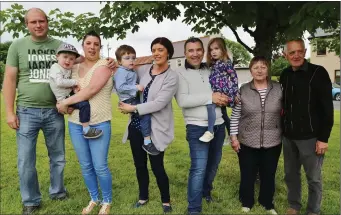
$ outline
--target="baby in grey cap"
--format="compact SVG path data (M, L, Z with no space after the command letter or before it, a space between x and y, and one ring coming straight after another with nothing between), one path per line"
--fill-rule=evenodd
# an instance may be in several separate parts
M79 89L79 85L77 80L71 78L72 76L72 69L75 63L76 59L80 56L77 50L73 45L62 43L60 47L57 49L57 53L56 57L58 62L53 64L50 69L50 86L58 102L62 101L74 93L73 89ZM89 125L91 109L88 101L83 101L70 106L79 110L79 119L82 124L83 128L83 136L88 139L97 138L102 135L103 131L99 129L91 127Z

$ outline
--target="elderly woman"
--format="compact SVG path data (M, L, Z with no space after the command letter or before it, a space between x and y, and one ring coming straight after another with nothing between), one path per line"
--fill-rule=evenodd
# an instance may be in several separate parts
M178 87L178 78L177 73L172 70L167 61L172 58L174 51L172 43L167 38L161 37L155 39L151 44L151 50L154 60L154 64L140 67L137 72L140 81L140 85L144 86L144 90L140 97L142 103L137 105L126 104L121 102L119 107L123 113L130 113L134 112L140 115L151 114L151 139L159 153L158 155L149 155L152 170L155 176L161 195L162 206L165 213L171 211L169 188L169 180L164 168L164 152L167 147L172 141L174 137L174 123L172 107L172 99L176 92ZM128 129L123 139L124 143L128 135L136 170L136 174L139 186L139 199L134 206L137 208L143 206L147 203L149 198L148 194L149 178L147 166L147 154L142 147L144 143L144 139L140 130L140 121L136 114L133 114L128 125Z
M82 171L83 177L91 198L88 206L83 209L82 214L90 214L95 207L100 203L98 182L102 191L102 206L98 214L109 214L110 210L110 204L112 200L112 177L108 167L108 161L107 161L111 135L111 122L112 116L111 93L113 86L111 78L112 73L106 65L106 61L100 59L100 54L101 40L98 34L92 31L85 35L82 42L85 58L84 62L76 66L72 73L72 78L79 81L80 91L57 105L59 111L65 113L68 106L88 99L91 107L91 118L90 122L91 127L103 130L103 135L95 139L86 139L83 135L83 129L79 119L79 110L74 110L69 117L69 131L72 143L76 152Z
M277 214L274 208L273 199L275 188L275 175L279 158L281 151L281 106L282 94L281 87L279 83L268 80L269 62L263 57L254 57L251 61L249 66L253 80L248 83L243 85L240 89L240 102L233 110L231 118L231 131L232 149L238 153L241 180L239 190L239 198L242 204L242 212L249 212L254 204L254 185L258 169L260 176L260 189L258 201L271 214Z

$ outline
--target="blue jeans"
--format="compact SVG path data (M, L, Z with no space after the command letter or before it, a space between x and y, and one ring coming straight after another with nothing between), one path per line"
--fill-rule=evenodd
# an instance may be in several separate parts
M106 121L92 126L92 127L100 129L103 131L103 135L98 138L94 139L87 139L83 137L83 126L70 122L69 123L69 131L72 143L76 152L81 168L83 177L91 198L91 200L96 202L99 201L99 196L98 181L102 192L103 203L111 203L112 199L112 177L110 171L108 167L108 152L110 143L111 133L111 125L110 121Z
M190 150L191 164L188 181L188 212L201 212L202 208L202 197L209 196L211 195L212 186L222 155L222 149L225 136L225 128L224 124L214 126L214 139L209 143L202 143L199 139L204 133L207 129L207 127L198 126L194 125L186 125L186 138L189 143Z
M139 119L140 119L140 123L141 131L143 137L147 137L151 135L151 114L148 114L144 115L138 115ZM140 103L138 99L138 98L134 97L136 98L132 98L122 101L122 102L133 105L136 105ZM134 114L136 113L131 113Z
M51 198L56 198L66 196L66 190L64 186L63 174L65 163L65 130L64 117L54 108L33 108L18 106L16 110L20 125L16 132L16 137L18 149L18 169L20 181L20 190L23 204L26 206L35 206L40 204L41 200L41 196L37 174L36 165L36 147L38 134L41 129L43 132L50 162L50 181L49 194Z

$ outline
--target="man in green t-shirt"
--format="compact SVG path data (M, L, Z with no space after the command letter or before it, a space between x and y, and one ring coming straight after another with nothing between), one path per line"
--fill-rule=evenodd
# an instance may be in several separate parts
M3 92L6 108L7 123L12 129L16 129L16 135L18 150L18 168L20 180L20 189L23 205L23 214L30 214L34 211L39 208L41 201L41 195L38 182L36 167L36 146L39 130L43 131L50 161L50 183L49 194L52 199L65 199L67 195L63 179L63 174L65 163L65 128L63 115L58 113L57 109L55 108L56 100L49 86L49 71L52 64L56 62L56 50L62 42L47 36L48 32L48 22L46 14L41 9L33 8L26 13L25 18L26 25L31 35L20 39L13 42L8 51L4 81ZM16 94L16 88L18 89L16 102L17 106L16 113L14 111L14 102Z

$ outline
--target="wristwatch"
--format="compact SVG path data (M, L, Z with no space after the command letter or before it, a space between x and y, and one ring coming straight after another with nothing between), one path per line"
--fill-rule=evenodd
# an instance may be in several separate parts
M134 113L138 113L137 106L136 104L134 107L134 110L135 108Z

